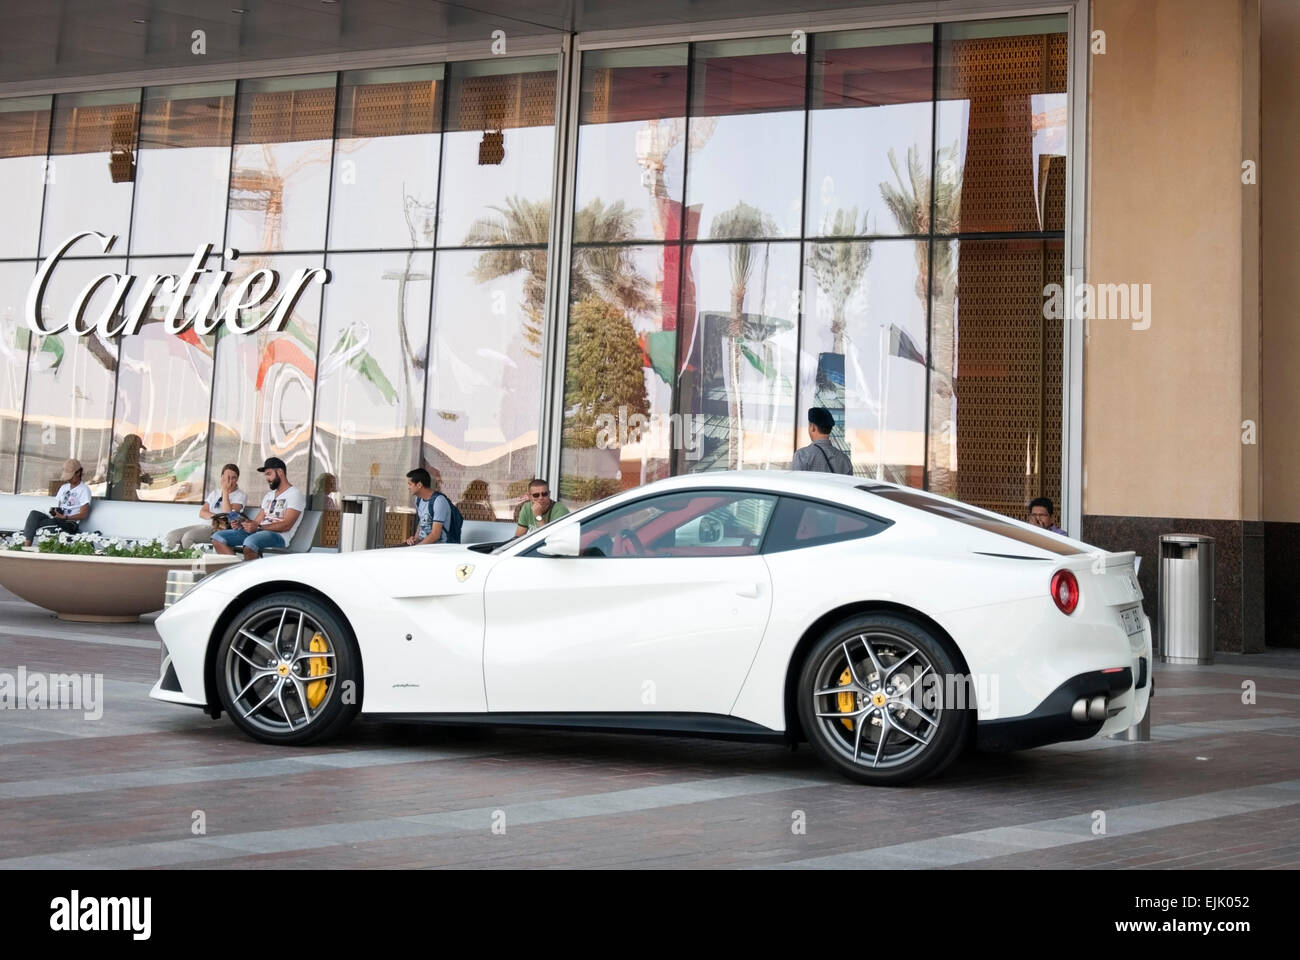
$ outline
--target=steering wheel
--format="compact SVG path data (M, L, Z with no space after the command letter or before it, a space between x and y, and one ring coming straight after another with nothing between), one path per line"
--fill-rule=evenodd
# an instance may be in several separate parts
M627 549L632 557L647 557L647 552L644 546L636 535L634 531L629 528L625 528L619 531L618 536L621 543L627 544Z

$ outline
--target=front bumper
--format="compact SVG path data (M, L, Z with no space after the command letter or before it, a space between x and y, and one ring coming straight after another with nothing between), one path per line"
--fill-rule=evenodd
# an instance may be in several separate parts
M1150 669L1147 663L1143 687L1135 690L1133 668L1125 667L1114 672L1098 670L1076 675L1063 683L1028 715L979 721L977 725L976 740L979 750L1018 750L1059 742L1088 739L1107 729L1123 728L1138 720L1145 708L1145 697L1149 690ZM1072 717L1072 706L1080 699L1088 700L1103 695L1109 705L1106 719L1079 721ZM1142 694L1142 702L1137 704L1134 694ZM1144 664L1139 661L1139 676Z
M150 698L171 703L202 707L209 707L205 679L205 663L209 639L219 617L230 600L230 596L222 590L206 586L194 588L160 615L154 624L162 643L163 653L158 680L150 691Z

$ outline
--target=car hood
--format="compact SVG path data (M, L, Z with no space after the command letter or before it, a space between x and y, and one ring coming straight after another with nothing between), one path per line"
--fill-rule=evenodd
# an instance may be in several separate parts
M217 576L206 578L199 585L233 596L254 585L272 580L296 581L330 594L339 591L371 591L380 596L396 598L454 595L480 591L487 572L502 558L472 550L464 544L436 544L432 545L339 553L317 553L274 556L253 562L234 565Z

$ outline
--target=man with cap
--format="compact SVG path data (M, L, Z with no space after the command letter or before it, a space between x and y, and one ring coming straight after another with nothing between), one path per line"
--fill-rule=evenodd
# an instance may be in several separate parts
M262 501L260 511L250 520L243 520L228 530L217 531L211 536L216 552L232 556L236 548L242 548L244 560L258 559L266 548L286 546L298 525L306 505L306 496L288 481L285 462L278 457L269 457L258 470L263 473L270 489Z
M808 434L812 443L796 451L791 469L852 475L853 471L850 457L838 449L830 439L834 426L834 419L829 409L822 407L811 407L808 412Z
M89 515L92 499L90 489L83 481L83 467L77 459L68 459L63 466L60 478L63 482L56 495L57 504L48 512L34 510L30 512L25 523L24 534L26 545L31 546L37 529L55 527L63 532L76 533L79 528L79 523Z

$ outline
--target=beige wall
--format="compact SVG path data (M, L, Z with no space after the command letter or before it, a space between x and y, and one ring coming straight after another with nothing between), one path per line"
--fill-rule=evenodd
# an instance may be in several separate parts
M1151 326L1138 332L1125 320L1091 320L1084 355L1084 514L1232 519L1242 518L1242 190L1242 42L1244 0L1094 0L1092 30L1105 30L1107 53L1090 57L1090 98L1087 278L1090 283L1151 283Z
M1263 407L1260 455L1262 461L1265 520L1300 522L1300 4L1293 0L1262 0L1261 63L1263 115L1261 161L1263 326Z

